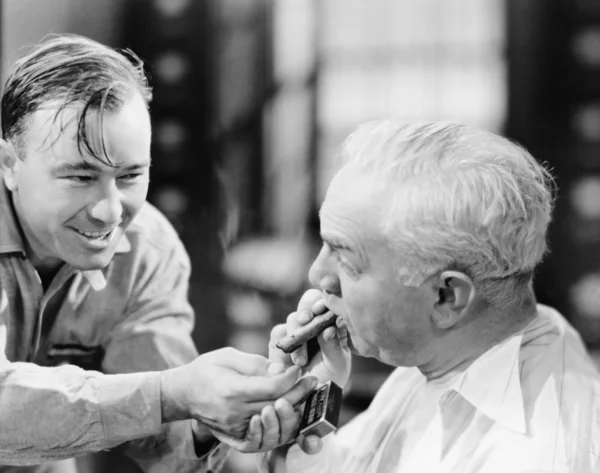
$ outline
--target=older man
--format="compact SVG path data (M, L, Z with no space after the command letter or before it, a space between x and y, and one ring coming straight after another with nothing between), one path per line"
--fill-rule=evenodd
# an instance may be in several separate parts
M345 163L330 185L320 213L323 247L310 271L310 280L320 290L307 293L286 324L273 329L272 342L298 328L327 307L339 316L338 328L330 328L319 337L321 351L307 366L305 347L289 357L272 347L271 358L301 365L324 381L332 379L343 385L349 377L349 352L376 358L397 367L377 394L369 408L332 436L304 439L300 444L309 456L297 446L277 450L261 458L263 469L330 473L407 472L488 473L522 472L587 473L600 471L600 380L579 336L560 314L548 306L538 305L532 290L532 274L546 251L546 233L552 210L551 179L548 173L529 153L498 135L460 125L385 121L363 125L347 139L342 152Z
M148 108L151 95L140 61L133 53L123 54L80 36L55 36L43 42L11 68L2 96L2 133L0 151L0 465L35 465L122 445L144 470L157 472L214 471L222 465L227 450L214 436L245 451L276 446L296 429L299 416L293 408L311 389L310 380L296 384L299 368L282 372L265 358L226 348L199 356L190 336L195 317L187 298L190 261L175 231L161 213L145 201L149 182L151 128ZM44 472L64 470L65 464L44 465ZM261 410L278 420L261 424ZM277 410L271 405L280 398L290 401Z

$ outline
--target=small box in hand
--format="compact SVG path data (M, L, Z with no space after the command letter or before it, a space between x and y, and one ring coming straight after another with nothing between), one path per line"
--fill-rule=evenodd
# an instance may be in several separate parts
M342 389L331 380L310 394L306 401L302 420L300 424L300 434L304 436L315 435L322 437L336 430L342 405Z

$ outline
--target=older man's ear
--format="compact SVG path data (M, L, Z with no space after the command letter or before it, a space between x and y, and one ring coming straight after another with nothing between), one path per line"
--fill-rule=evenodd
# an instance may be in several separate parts
M472 303L475 297L476 292L473 282L469 276L457 271L444 271L435 277L431 288L435 291L436 300L433 315L433 323L440 329L448 329L452 327L465 317L468 308Z

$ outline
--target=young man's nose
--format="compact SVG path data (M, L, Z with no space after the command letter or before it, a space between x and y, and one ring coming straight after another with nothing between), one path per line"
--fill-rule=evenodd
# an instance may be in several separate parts
M89 213L92 218L111 225L117 225L121 220L123 211L123 207L121 201L121 194L115 185L109 185L104 187L100 197L100 198L91 205L89 209Z

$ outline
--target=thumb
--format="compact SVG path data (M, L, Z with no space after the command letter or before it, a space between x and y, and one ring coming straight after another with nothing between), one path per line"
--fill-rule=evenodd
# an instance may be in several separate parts
M269 372L269 367L271 363L268 359L263 356L244 352L232 348L228 348L223 350L219 350L219 356L215 357L219 365L233 370L241 374L249 376L260 375L266 376Z
M316 454L320 452L323 446L323 442L321 438L315 435L303 436L302 435L298 437L297 442L300 448L307 454L312 455Z
M318 336L318 340L321 350L323 358L323 362L329 371L341 377L345 377L347 373L349 363L350 353L347 343L347 332L342 329L338 329L338 333L329 340L326 340L324 334L322 333Z
M291 390L298 381L301 369L296 366L290 366L282 372L278 374L248 376L244 378L244 390L250 399L258 401L266 401L275 400Z
M277 342L286 335L286 324L275 325L271 331L271 334L268 349L268 357L271 362L276 362L281 363L285 365L289 365L293 364L291 360L291 356L276 346Z

